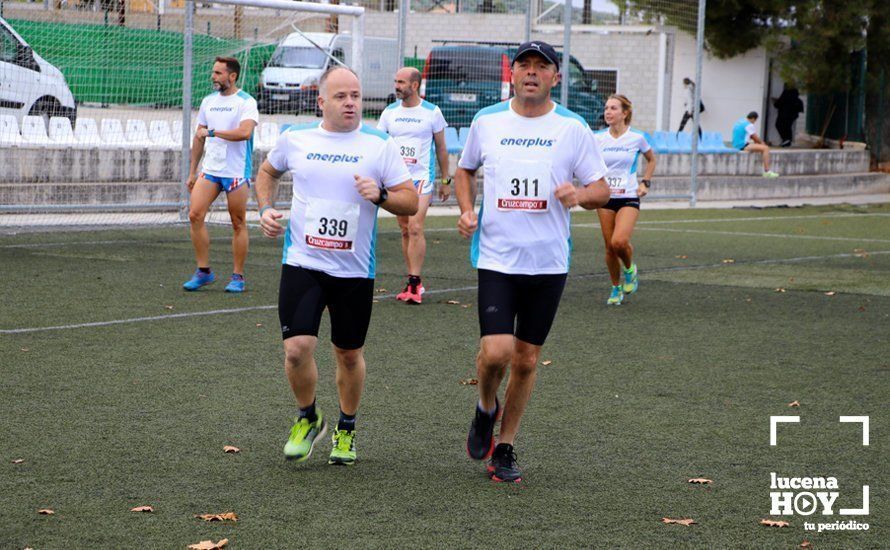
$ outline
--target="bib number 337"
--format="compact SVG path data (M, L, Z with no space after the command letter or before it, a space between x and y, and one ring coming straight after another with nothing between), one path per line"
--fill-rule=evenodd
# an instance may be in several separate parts
M309 247L319 249L338 252L353 252L359 217L359 204L347 202L314 198L310 198L306 209L305 226L305 242Z
M501 159L497 166L496 188L497 204L498 210L507 211L544 212L548 211L551 193L550 163L540 161L509 159Z

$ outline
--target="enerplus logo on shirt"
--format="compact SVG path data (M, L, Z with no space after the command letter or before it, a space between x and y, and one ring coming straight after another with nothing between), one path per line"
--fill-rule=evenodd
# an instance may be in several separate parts
M307 153L306 159L311 161L314 160L326 162L334 164L335 163L358 163L362 157L354 155L319 153Z
M532 138L504 138L500 141L500 145L505 146L515 146L528 148L535 147L552 147L556 140L554 139L545 139L538 137Z
M422 119L409 117L397 117L394 122L419 123L422 123L423 121Z

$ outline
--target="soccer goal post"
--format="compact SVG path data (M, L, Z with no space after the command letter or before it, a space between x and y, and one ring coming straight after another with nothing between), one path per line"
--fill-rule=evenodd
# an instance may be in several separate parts
M351 62L350 67L361 79L364 42L364 6L347 6L287 0L213 0L213 4L236 6L236 9L246 7L332 16L347 16L352 18ZM186 183L190 169L190 150L192 137L190 127L192 112L185 107L193 104L192 92L193 88L192 77L194 59L192 49L192 38L195 32L194 23L195 0L187 0L184 32L183 85L183 103L182 152L180 168L180 178L183 183L180 216L181 221L187 220L188 191ZM333 28L329 25L327 30L340 30ZM260 130L259 124L256 131Z
M2 60L4 91L0 115L0 231L28 228L156 225L187 222L189 158L201 99L214 92L210 78L215 57L236 57L242 69L236 85L262 103L259 122L253 135L253 175L285 125L316 120L314 79L335 60L360 73L368 66L363 7L278 0L141 0L54 2L37 5L21 0L0 0L0 44L9 57ZM207 218L209 222L229 222L224 195L215 202ZM278 53L283 43L301 36L316 47ZM282 63L275 58L281 53L297 56ZM282 198L289 190L289 180L282 185Z

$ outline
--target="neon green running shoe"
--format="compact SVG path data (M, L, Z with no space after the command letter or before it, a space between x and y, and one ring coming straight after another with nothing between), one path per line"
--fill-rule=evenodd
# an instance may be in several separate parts
M329 459L328 464L337 465L353 465L356 460L356 454L354 442L355 434L355 430L351 431L335 429L332 439L333 443L333 447Z
M624 297L624 293L620 284L616 286L612 286L611 294L607 301L607 305L621 305L623 301Z
M296 418L287 442L284 447L284 452L286 459L301 462L308 460L316 442L322 438L326 433L327 429L327 424L319 410L315 423L305 418Z
M638 287L638 272L636 264L632 264L630 269L624 269L624 275L623 292L626 294L631 294L637 291Z

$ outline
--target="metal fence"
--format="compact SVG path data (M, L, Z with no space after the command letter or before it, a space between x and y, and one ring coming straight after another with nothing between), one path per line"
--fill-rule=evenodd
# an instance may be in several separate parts
M188 202L182 188L197 105L211 91L209 73L215 56L234 56L243 64L239 85L259 101L261 112L254 166L258 166L282 125L316 118L314 80L323 68L337 59L361 70L366 98L364 115L372 125L384 105L393 99L392 74L402 65L416 66L423 72L425 98L438 105L456 130L468 126L476 110L510 97L508 61L520 42L530 39L550 41L563 56L563 80L553 97L579 114L594 128L601 127L604 101L611 93L622 92L635 103L634 126L648 132L667 131L673 92L681 75L675 74L673 61L680 33L701 28L704 1L662 0L614 3L610 0L588 0L578 5L537 0L364 0L356 5L302 4L278 0L196 2L181 0L53 0L38 2L0 0L4 95L0 103L0 159L7 168L0 177L0 225L155 223L181 220ZM697 133L691 132L693 150L697 145ZM289 43L308 47L289 50ZM700 39L697 60L701 65Z

